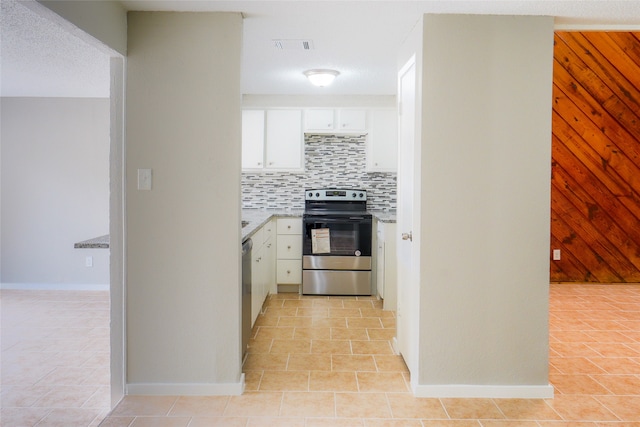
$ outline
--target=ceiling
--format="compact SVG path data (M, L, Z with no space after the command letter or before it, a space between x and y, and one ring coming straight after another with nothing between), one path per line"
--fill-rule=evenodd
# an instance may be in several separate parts
M548 0L528 1L511 0L505 1L368 1L364 0L348 1L271 1L267 0L193 1L127 0L121 2L127 10L198 11L234 11L243 13L244 21L242 77L242 92L248 94L318 95L388 95L396 92L396 54L400 45L424 13L451 13L515 15L548 15L556 17L556 27L563 29L603 29L640 30L640 1L581 0L553 1ZM1 82L0 95L5 96L39 96L108 97L109 68L107 55L34 12L33 0L27 1L27 7L18 0L0 0ZM302 72L314 68L333 68L341 73L331 87L317 88L307 82ZM294 47L281 49L276 46L276 39ZM302 40L309 41L312 49L302 50Z

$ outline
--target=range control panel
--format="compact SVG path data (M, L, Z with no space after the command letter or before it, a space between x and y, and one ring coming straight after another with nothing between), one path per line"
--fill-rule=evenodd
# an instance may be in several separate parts
M305 190L305 200L330 201L366 201L367 197L367 193L366 190L360 189L341 189L331 188L329 189L309 189Z

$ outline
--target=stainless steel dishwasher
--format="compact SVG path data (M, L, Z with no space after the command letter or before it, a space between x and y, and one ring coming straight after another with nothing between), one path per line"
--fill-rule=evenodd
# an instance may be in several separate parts
M243 359L246 352L250 336L251 336L251 288L252 284L251 279L251 266L252 240L249 238L243 242L242 247L242 314L242 351Z

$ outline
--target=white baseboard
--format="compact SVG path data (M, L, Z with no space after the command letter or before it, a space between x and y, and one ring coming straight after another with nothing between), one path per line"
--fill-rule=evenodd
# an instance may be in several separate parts
M416 385L414 392L415 397L444 398L510 398L533 399L549 399L554 397L554 390L552 385L541 386L537 385L525 386L514 386L506 385L504 386L494 385Z
M245 386L245 378L243 373L238 383L138 383L126 384L126 394L129 395L192 396L220 396L239 395L243 394Z
M110 284L75 284L53 283L0 283L0 289L5 290L40 290L63 291L67 290L76 291L110 291Z

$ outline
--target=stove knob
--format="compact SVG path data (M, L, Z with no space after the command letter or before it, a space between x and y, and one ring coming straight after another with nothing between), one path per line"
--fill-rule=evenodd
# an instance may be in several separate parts
M319 197L321 195L318 193L316 193L316 197Z
M308 195L310 198L313 197L313 193L311 191Z
M354 198L356 198L356 193L353 193L352 196Z
M364 194L363 193L359 193L359 197L362 198L364 197Z

